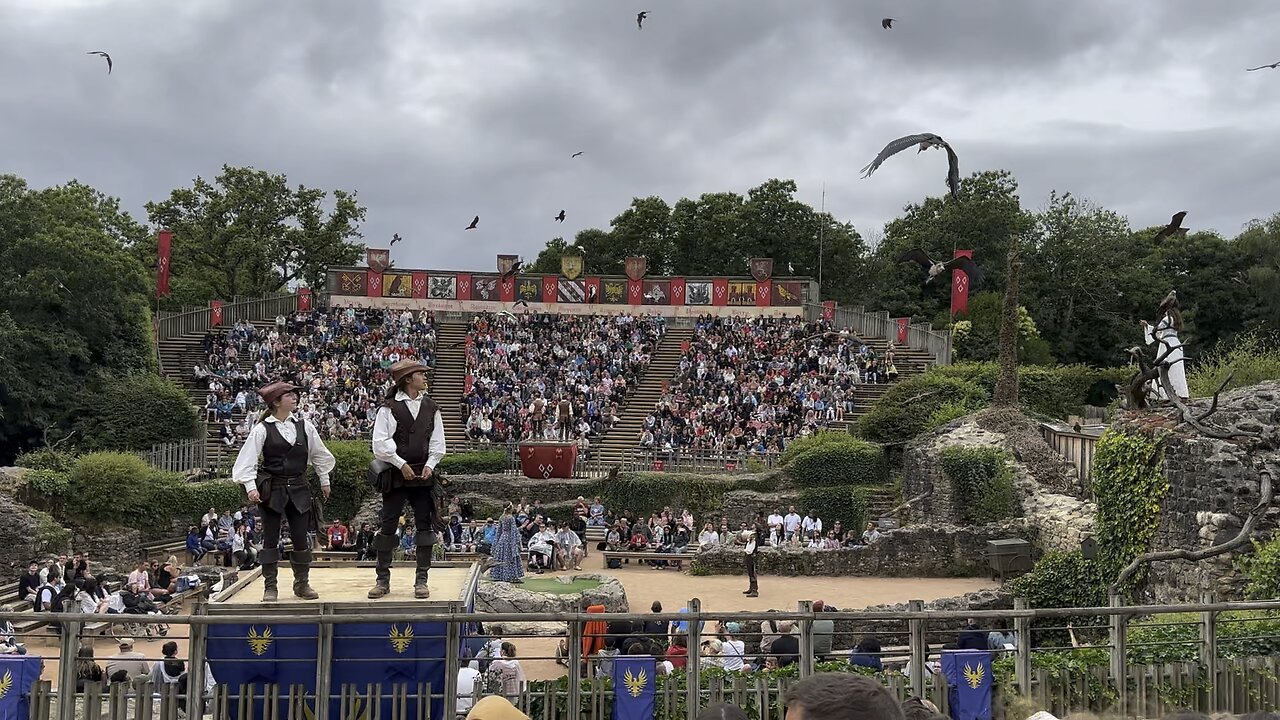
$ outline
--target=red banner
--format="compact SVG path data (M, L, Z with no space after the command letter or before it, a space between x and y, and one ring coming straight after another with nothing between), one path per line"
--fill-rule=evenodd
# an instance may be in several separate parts
M157 247L158 251L156 293L156 297L167 297L171 294L170 285L171 245L172 233L168 230L161 230L158 234L158 240Z
M210 311L209 322L210 326L220 326L223 321L223 308L222 301L218 300L212 300L210 303Z
M526 477L548 479L552 477L561 478L571 478L576 465L577 446L574 442L566 443L528 443L519 445L519 450L522 472Z
M456 277L456 298L459 300L470 300L472 289L472 275L469 273L458 273Z
M412 297L416 299L423 299L427 297L427 293L428 277L426 272L412 272Z
M712 305L717 306L726 306L728 298L728 281L724 278L713 278Z
M756 307L767 307L771 306L772 294L772 282L771 278L756 282Z
M627 281L628 295L628 303L636 305L643 304L643 280L629 280Z
M686 283L685 278L681 277L678 278L674 277L670 279L670 305L685 305L685 297Z
M543 278L543 292L542 301L545 303L553 303L557 302L558 278L554 276L548 276Z
M600 277L589 277L585 279L585 303L596 303L600 302Z
M910 319L905 317L903 318L896 318L895 320L897 332L896 336L897 338L896 342L900 345L906 344L908 339L908 331Z
M371 270L367 271L366 290L367 297L382 297L382 285L383 277L381 272L376 272Z
M507 303L514 302L515 298L516 283L516 279L515 275L511 275L500 278L498 290L500 301Z
M834 320L834 315L836 307L836 301L824 301L822 304L822 319L829 321Z
M310 311L312 307L312 293L310 288L302 287L298 289L297 307L299 311Z
M951 315L967 313L970 284L970 279L959 267L952 270L951 297ZM972 258L973 250L955 250L953 257L965 257Z

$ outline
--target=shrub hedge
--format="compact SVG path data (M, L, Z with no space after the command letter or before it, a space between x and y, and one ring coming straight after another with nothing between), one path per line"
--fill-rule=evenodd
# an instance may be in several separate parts
M854 437L844 431L825 431L791 442L781 458L783 469L800 487L816 487L840 485L883 484L887 479L887 462L882 448Z
M985 524L1013 517L1017 514L1018 502L1013 480L1014 476L1009 464L1010 456L1004 450L994 447L948 447L943 450L941 456L942 468L952 480L962 505L961 514L967 524Z
M203 436L204 427L186 393L170 379L153 373L134 373L123 375L105 375L91 382L90 391L83 393L84 401L78 410L77 435L79 447L89 450L147 450L154 444L179 441Z
M1245 560L1245 573L1248 578L1247 595L1250 599L1267 600L1280 598L1280 534L1276 534L1271 540L1265 543L1254 541L1255 555Z
M882 443L906 442L930 429L929 422L934 413L946 406L948 414L958 412L957 408L965 410L964 414L977 411L988 404L989 392L970 380L943 375L931 371L899 382L886 392L859 421L858 434L866 440Z
M1125 383L1133 372L1126 368L1094 368L1078 364L1050 366L1019 366L1019 400L1024 409L1031 413L1064 420L1068 415L1081 414L1085 404L1106 406L1110 402L1110 398L1096 393L1095 386L1100 382ZM998 374L998 365L994 362L972 362L935 367L925 374L963 379L977 384L989 393L993 392Z

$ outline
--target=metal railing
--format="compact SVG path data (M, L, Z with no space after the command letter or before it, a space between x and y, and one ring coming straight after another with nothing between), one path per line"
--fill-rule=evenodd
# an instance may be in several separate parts
M992 675L999 694L1006 699L1021 696L1057 716L1080 710L1152 717L1179 707L1240 713L1274 708L1280 697L1276 658L1280 647L1280 601L1125 607L1114 599L1110 607L1029 609L1018 599L1011 610L932 610L913 600L906 611L813 611L812 602L802 600L793 611L709 613L693 598L682 613L448 613L439 607L343 608L329 604L293 605L264 615L255 605L242 606L252 614L231 614L232 606L210 615L198 607L193 615L44 615L59 631L55 637L42 632L50 652L28 640L30 655L61 663L51 678L31 688L31 718L178 718L177 705L186 697L205 696L208 710L217 719L240 717L266 697L292 701L290 717L326 720L368 718L354 708L398 697L383 717L455 717L458 672L477 622L491 628L488 637L548 650L516 653L522 662L560 659L562 679L528 683L508 693L518 707L534 718L607 718L614 691L596 675L601 656L583 657L583 647L595 648L602 623L685 623L644 641L655 655L654 643L686 641L685 669L660 683L658 719L694 718L700 706L722 699L753 707L760 717L780 718L778 700L794 676L805 678L817 672L852 670L846 647L875 637L882 670L869 671L899 696L930 697L946 711L947 685L931 663L958 634L1003 628L1012 632L1012 646L993 651ZM108 688L92 681L78 693L63 692L77 685L77 653L90 629L142 637L139 627L171 626L167 638L187 639L185 685L159 689L138 676ZM703 641L716 636L743 642L742 652L727 657L758 664L767 621L792 623L798 643L795 672L771 672L766 662L755 673L702 672L718 663ZM221 662L245 663L269 677L285 663L306 663L305 677L294 676L293 685L259 685L253 690L221 680L205 694L210 638L222 638ZM335 665L386 675L359 664L386 661L402 675L416 667L435 673L435 684L343 681ZM367 655L334 654L338 637L376 639ZM264 655L270 639L282 642L292 637L289 653ZM226 659L229 632L244 647L242 659ZM554 636L532 634L531 624L552 623ZM0 620L29 621L30 613L0 612ZM414 643L423 643L412 656L390 654ZM563 654L549 650L558 636L567 640ZM432 715L421 711L429 701L446 712ZM360 623L364 630L337 631L350 623Z
M222 305L222 319L220 327L227 327L240 320L259 321L273 318L281 314L289 314L298 311L298 294L272 294L255 297L238 296ZM205 332L210 326L212 308L206 307L185 308L175 312L161 311L157 317L158 339L164 341L188 334ZM315 290L312 295L313 307L327 302L327 294Z
M886 311L867 312L863 306L836 307L832 321L836 327L847 328L860 335L888 340L897 338L897 325ZM908 326L906 347L927 352L933 356L936 365L951 365L951 336L949 332L935 330L926 323L915 323ZM804 306L806 320L814 321L822 318L824 307L820 304L809 303Z
M634 448L628 451L623 467L628 471L683 472L760 472L780 466L781 452L750 453L734 453L705 449L679 449L668 451Z

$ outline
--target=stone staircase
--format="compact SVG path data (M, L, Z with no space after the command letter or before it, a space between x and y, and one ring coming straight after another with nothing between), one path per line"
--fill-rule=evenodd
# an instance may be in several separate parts
M629 393L625 405L620 409L618 421L612 430L605 433L593 446L603 466L608 467L622 463L631 449L637 447L643 419L654 409L663 391L663 384L672 380L682 356L682 344L691 339L693 332L691 328L669 328L650 358L650 363L636 387Z
M439 407L445 426L446 447L462 449L466 442L465 426L467 418L462 414L461 401L465 385L466 366L465 348L460 345L466 338L468 325L460 323L438 323L436 327L437 338L436 351L436 364L428 393Z

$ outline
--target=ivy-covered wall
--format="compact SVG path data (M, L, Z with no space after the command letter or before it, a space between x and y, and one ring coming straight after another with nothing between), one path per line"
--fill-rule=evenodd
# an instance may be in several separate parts
M1163 502L1169 490L1169 482L1163 471L1163 448L1161 439L1148 434L1114 427L1101 437L1096 447L1092 476L1092 484L1097 506L1095 522L1095 536L1098 547L1098 569L1107 584L1136 557L1150 550L1160 524ZM1141 571L1119 589L1131 600L1145 583L1146 573Z

